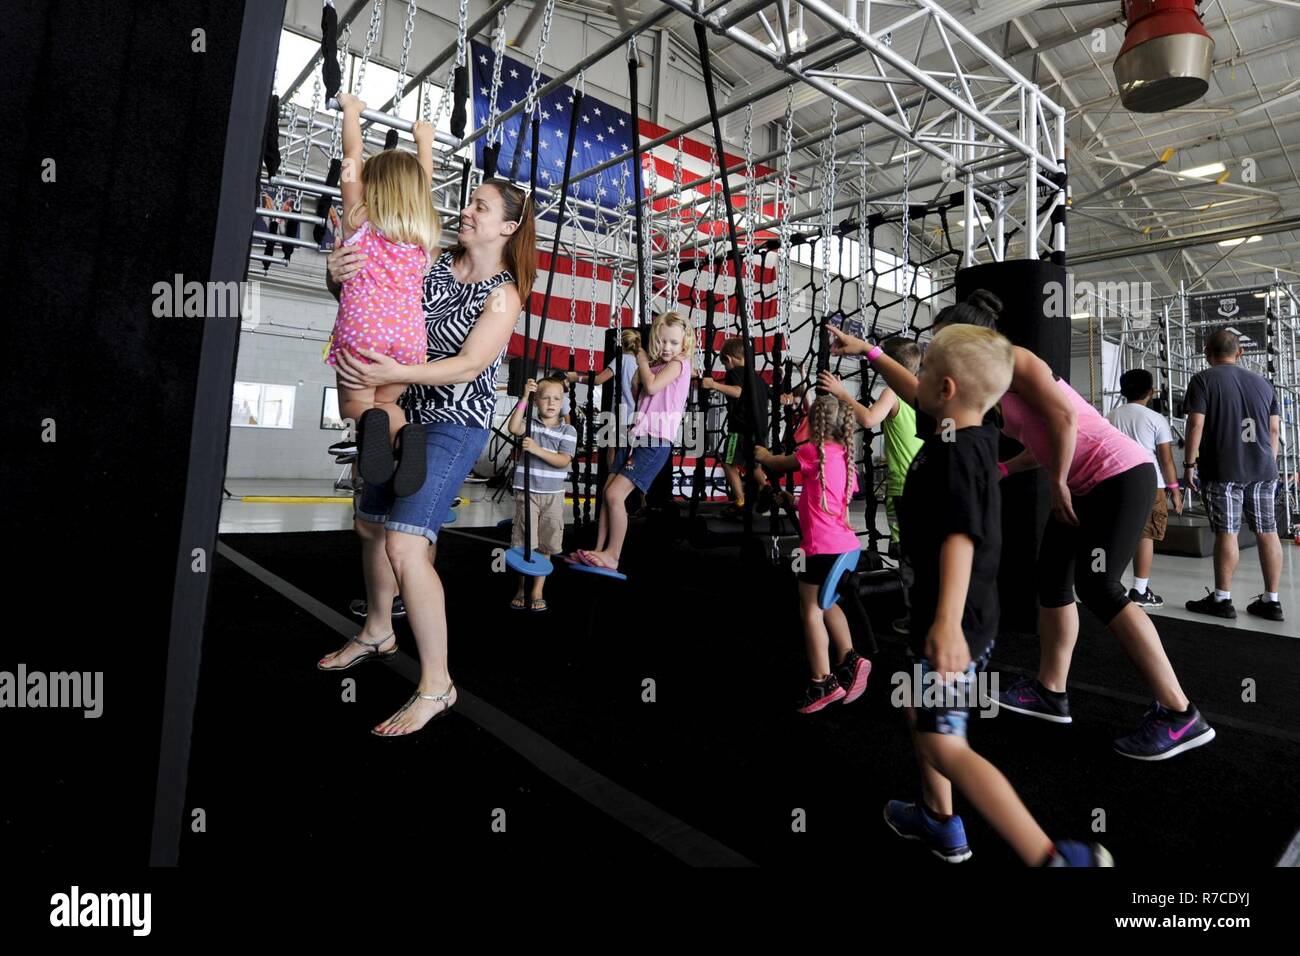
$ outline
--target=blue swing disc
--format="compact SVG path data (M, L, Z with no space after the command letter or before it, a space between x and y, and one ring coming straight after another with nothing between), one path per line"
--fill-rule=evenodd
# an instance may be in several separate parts
M626 581L628 576L614 569L593 566L584 564L575 560L569 564L571 569L587 574L606 577L617 580Z
M526 559L522 548L510 548L505 553L505 563L512 570L523 575L531 577L543 577L548 575L553 571L554 567L550 557L533 550L531 560Z
M819 606L824 611L833 606L839 599L838 589L839 583L844 574L856 568L861 552L856 550L838 555L820 589L819 594Z

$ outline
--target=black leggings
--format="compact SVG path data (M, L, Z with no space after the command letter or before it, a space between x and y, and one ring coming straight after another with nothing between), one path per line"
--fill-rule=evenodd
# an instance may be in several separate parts
M1079 600L1107 625L1130 603L1120 578L1134 557L1143 530L1150 515L1156 487L1155 471L1150 464L1142 464L1102 481L1086 494L1073 496L1073 509L1079 521L1079 526L1064 525L1053 516L1049 518L1039 551L1037 578L1040 605L1046 609L1073 605L1076 591Z

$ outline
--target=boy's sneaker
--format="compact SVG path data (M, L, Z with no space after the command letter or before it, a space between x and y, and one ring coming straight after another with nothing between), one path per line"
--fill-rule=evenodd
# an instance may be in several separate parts
M1196 600L1188 600L1185 604L1186 608L1191 611L1227 619L1235 619L1237 615L1236 611L1230 600L1219 600L1215 598L1214 593L1207 588L1207 595L1203 598Z
M1261 593L1247 608L1247 613L1270 620L1281 622L1284 618L1280 601L1268 601Z
M999 695L998 706L1020 714L1062 724L1068 724L1072 722L1069 711L1067 694L1054 695L1049 692L1035 679L1024 679L1017 682Z
M799 712L805 714L812 714L842 699L846 696L845 690L840 685L835 675L831 674L821 681L811 680L798 707Z
M357 446L356 442L351 440L337 442L329 446L328 452L342 463L347 463L356 459L357 452Z
M1054 853L1044 866L1049 867L1114 867L1112 855L1100 844L1087 844L1076 841L1057 841L1054 846Z
M1164 606L1164 602L1163 598L1153 593L1149 587L1143 592L1139 592L1134 589L1130 589L1128 593L1128 597L1131 602L1141 607L1148 608L1159 608Z
M964 862L972 856L960 816L954 815L942 822L935 820L921 804L892 800L885 805L884 820L894 832L905 839L923 841L936 856L947 862L956 863Z
M834 674L839 684L845 691L845 695L842 699L842 703L846 704L851 703L861 697L866 689L871 668L871 662L860 655L854 650L850 650L840 665L835 668Z
M1192 704L1184 715L1168 710L1157 702L1146 712L1139 728L1133 734L1114 740L1114 750L1124 756L1145 761L1157 761L1167 759L1181 752L1207 744L1215 738L1215 732Z
M367 616L368 610L368 602L365 598L353 600L350 605L350 612L363 619ZM393 601L391 613L391 617L404 617L406 613L403 601L399 594Z

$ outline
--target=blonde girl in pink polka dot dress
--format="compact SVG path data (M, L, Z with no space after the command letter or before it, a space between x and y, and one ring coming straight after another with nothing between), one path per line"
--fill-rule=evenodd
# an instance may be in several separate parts
M431 194L433 129L426 123L417 122L413 130L418 156L401 149L383 150L363 162L360 119L366 104L354 95L342 93L338 98L343 114L343 170L341 180L344 244L362 250L368 257L360 273L343 283L327 363L335 366L338 352L345 349L367 362L360 350L379 352L409 366L425 363L427 353L426 326L422 303L425 275L436 258L441 225ZM369 388L345 388L340 380L339 397L342 416L358 423L359 468L365 481L386 482L393 474L393 444L406 421L405 412L395 403L407 386L398 384ZM387 420L379 418L372 410L382 412Z

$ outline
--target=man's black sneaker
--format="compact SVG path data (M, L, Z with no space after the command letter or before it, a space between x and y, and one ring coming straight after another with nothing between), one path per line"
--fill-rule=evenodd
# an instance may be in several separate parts
M1056 723L1067 724L1073 722L1069 712L1067 694L1051 694L1035 679L1024 679L1017 682L999 695L998 705L1014 712Z
M1163 598L1153 593L1148 586L1144 593L1140 593L1134 589L1130 589L1128 596L1131 602L1141 607L1159 608L1164 606L1164 602Z
M1284 618L1280 601L1269 601L1261 594L1246 607L1248 613L1268 620L1282 622Z
M1157 761L1167 759L1181 752L1207 744L1214 739L1215 733L1193 705L1189 704L1187 712L1183 714L1168 710L1157 702L1146 712L1139 728L1132 734L1114 741L1115 750L1126 757L1146 761Z
M1220 600L1215 597L1213 592L1207 589L1207 594L1204 598L1196 600L1188 600L1185 605L1189 611L1215 616L1227 619L1234 619L1238 616L1230 599Z
M364 619L367 615L368 611L368 604L365 598L353 600L350 605L350 610L354 615ZM406 614L404 603L400 595L395 597L392 606L391 617L404 617Z

